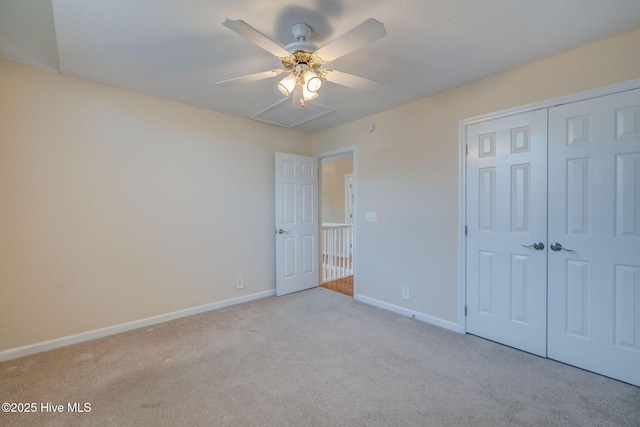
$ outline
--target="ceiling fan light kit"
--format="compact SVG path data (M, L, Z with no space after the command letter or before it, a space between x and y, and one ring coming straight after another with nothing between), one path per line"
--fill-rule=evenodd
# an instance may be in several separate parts
M289 75L282 79L278 84L278 88L283 95L286 96L290 96L293 91L297 82L296 76L293 74L289 74Z
M322 84L321 76L315 72L310 70L307 64L303 63L298 63L292 71L278 83L278 88L284 96L288 96L292 94L297 86L301 86L301 90L302 98L298 98L301 107L304 107L304 101L308 101L314 99L318 96L318 91ZM297 103L294 107L297 108Z
M292 32L297 41L282 47L240 19L225 19L223 25L251 41L260 47L276 56L281 60L284 70L274 70L258 73L217 82L218 86L227 87L235 84L261 80L288 73L290 73L280 80L277 87L284 96L292 96L292 108L303 108L305 102L316 98L324 80L347 87L372 92L380 87L381 83L330 69L320 69L323 65L364 46L382 37L386 34L383 24L374 19L370 18L337 38L319 50L316 45L307 41L311 33L311 27L303 23L294 25Z

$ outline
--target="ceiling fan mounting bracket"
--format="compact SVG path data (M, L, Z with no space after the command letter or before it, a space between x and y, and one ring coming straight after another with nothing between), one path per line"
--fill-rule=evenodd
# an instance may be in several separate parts
M306 41L307 39L310 35L312 31L311 27L307 24L303 23L299 23L294 25L292 29L292 33L295 39L299 41Z

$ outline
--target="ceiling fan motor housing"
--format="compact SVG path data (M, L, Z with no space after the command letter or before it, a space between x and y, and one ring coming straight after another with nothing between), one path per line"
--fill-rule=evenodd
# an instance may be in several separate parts
M296 71L296 67L301 64L305 64L308 68L315 72L323 65L323 62L319 61L317 57L314 55L314 51L298 50L294 50L290 56L284 58L280 58L283 66L286 70L291 72Z
M312 31L311 27L307 24L303 23L300 23L293 26L292 33L294 37L297 41L289 44L285 46L286 50L293 54L298 51L301 51L309 53L315 52L318 48L316 45L307 41L308 37L310 36Z

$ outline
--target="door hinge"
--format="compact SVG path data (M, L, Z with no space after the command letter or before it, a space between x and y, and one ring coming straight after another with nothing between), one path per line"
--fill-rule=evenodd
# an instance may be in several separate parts
M468 145L465 145L465 155L468 155Z
M467 307L465 304L464 311L464 315L467 316Z
M466 237L468 234L468 228L465 224L465 231L464 229L465 235Z

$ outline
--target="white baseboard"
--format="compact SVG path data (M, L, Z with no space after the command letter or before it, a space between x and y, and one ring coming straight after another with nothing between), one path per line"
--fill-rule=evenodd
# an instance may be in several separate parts
M0 351L0 362L30 355L66 346L124 332L144 327L221 308L268 297L275 296L275 290L276 289L225 300L164 314L129 322L72 335L67 336L55 339Z
M358 294L354 298L358 301L380 308L410 317L415 316L415 319L459 333L463 333L465 332L459 324L409 309Z

